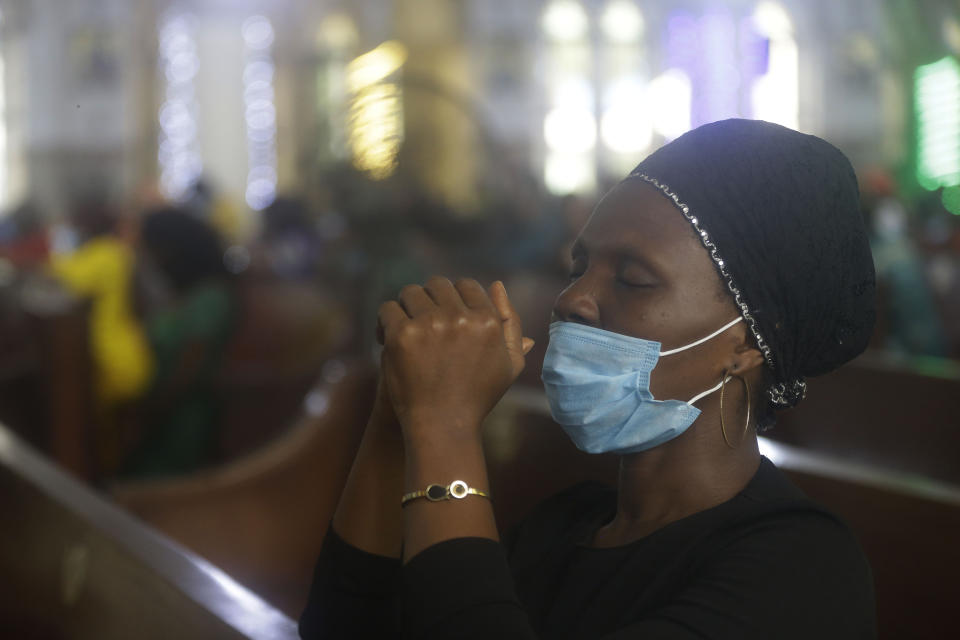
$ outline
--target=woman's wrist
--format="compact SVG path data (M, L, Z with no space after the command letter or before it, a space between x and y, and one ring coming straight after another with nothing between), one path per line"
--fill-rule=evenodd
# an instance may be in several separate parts
M382 386L384 382L380 380L375 401L365 427L365 435L372 435L383 440L394 440L398 443L402 443L401 426L385 390Z
M438 430L430 431L416 431L414 437L405 437L405 492L422 489L431 484L446 485L456 480L463 480L471 486L486 491L487 487L485 458L479 431L449 432Z
M410 449L430 451L435 450L454 450L466 447L473 447L481 444L481 434L480 421L455 414L421 414L417 416L409 416L403 421L401 429L405 448Z
M469 491L460 499L455 498L438 500L418 499L410 500L404 508L404 558L407 562L425 548L446 540L465 537L484 537L496 540L498 535L492 509L489 482L479 429L449 432L431 425L434 429L412 430L406 438L404 495L428 490L431 485L437 485L453 493L451 486L456 480L464 483ZM397 495L395 499L400 506L402 495ZM475 495L478 491L488 496ZM474 495L470 494L469 489L474 489Z

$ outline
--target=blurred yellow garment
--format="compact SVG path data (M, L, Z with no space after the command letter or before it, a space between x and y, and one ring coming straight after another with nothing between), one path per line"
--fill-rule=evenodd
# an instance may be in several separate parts
M116 237L104 236L87 241L72 254L52 259L51 270L75 296L91 299L90 326L91 353L97 373L96 388L97 400L101 409L106 409L141 395L151 379L153 366L151 349L133 310L132 287L134 260L132 250Z
M226 198L218 198L212 204L209 221L222 237L229 243L239 242L250 235L252 231L249 220L246 220L239 209L233 205L231 201Z

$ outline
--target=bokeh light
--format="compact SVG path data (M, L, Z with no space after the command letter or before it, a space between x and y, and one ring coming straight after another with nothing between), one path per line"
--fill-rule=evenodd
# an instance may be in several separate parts
M245 49L245 62L242 74L243 85L244 119L247 135L248 169L245 196L246 203L255 211L262 210L276 198L277 174L277 152L276 148L277 120L274 86L275 67L271 49L274 39L274 31L270 20L260 14L246 18L241 28Z
M921 185L931 190L941 186L952 186L960 184L960 64L954 57L945 57L937 61L917 68L914 75L915 85L915 106L917 114L917 131L918 155L917 176Z

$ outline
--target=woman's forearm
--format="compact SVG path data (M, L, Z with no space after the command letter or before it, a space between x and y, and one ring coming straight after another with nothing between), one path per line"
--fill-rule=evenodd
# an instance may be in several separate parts
M485 497L469 494L463 498L433 502L423 498L412 499L404 509L404 563L402 600L404 637L483 639L535 640L536 636L519 601L504 551L496 542L499 538L491 501ZM430 484L446 485L460 479L474 489L489 493L488 477L478 429L469 437L457 437L436 428L423 429L430 437L406 438L406 492L420 490Z
M345 542L364 551L383 556L401 558L403 527L400 500L403 488L404 453L401 430L381 384L374 407L332 521L333 528Z
M404 562L408 561L426 548L443 541L464 537L482 537L498 540L498 534L490 498L473 495L464 498L432 502L424 498L413 499L404 509ZM436 437L406 442L405 492L421 490L432 484L448 485L457 480L463 481L470 487L489 494L489 485L483 450L478 433L465 439L445 438L435 431Z

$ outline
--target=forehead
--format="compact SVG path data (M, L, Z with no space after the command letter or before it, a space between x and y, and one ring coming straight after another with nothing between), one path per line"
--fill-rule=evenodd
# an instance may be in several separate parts
M693 262L710 266L709 257L690 224L681 213L666 197L649 185L638 180L628 180L616 186L601 201L581 233L578 240L589 253L616 252L640 252L648 259L658 262L665 266Z

